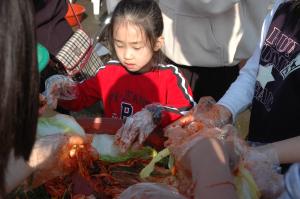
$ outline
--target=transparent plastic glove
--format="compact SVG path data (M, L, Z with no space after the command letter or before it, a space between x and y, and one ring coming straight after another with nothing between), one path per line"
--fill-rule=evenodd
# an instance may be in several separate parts
M232 122L232 116L230 111L225 107L216 103L214 99L211 97L202 97L199 101L197 105L192 109L184 116L180 118L176 121L167 127L165 128L167 129L173 126L177 126L178 125L182 127L186 128L192 131L196 132L204 127L209 128L216 127L220 128L223 126Z
M143 144L143 143L157 125L155 123L153 119L153 113L147 109L145 108L140 111L136 113L131 117L127 118L125 123L117 132L115 136L115 142L119 147L121 151L122 152L126 152L130 147L134 145L137 147Z
M74 155L74 146L82 146L86 142L86 138L76 135L70 135L56 134L54 135L46 136L41 138L37 140L34 146L29 160L28 165L34 169L34 176L32 186L35 187L45 182L58 176L62 176L68 174L76 168L76 164L75 159L73 161L72 159Z
M239 161L239 157L235 152L234 139L230 137L230 133L229 129L207 128L202 130L201 133L189 135L183 132L189 132L184 129L177 127L171 134L176 140L168 146L172 154L175 158L176 176L178 179L179 184L178 188L181 193L187 196L193 197L195 194L199 199L201 194L198 188L216 183L222 183L232 185L233 183L232 173ZM218 197L207 197L210 198L220 198ZM218 137L223 134L223 137ZM227 143L227 138L229 139Z
M119 199L138 199L136 198L145 199L187 199L183 196L174 188L165 184L153 183L139 183L129 187L124 191L120 195Z
M186 155L186 153L194 147L198 145L203 139L210 139L212 138L217 140L222 146L226 151L227 154L228 152L230 168L233 170L236 168L240 160L241 153L246 145L243 140L239 138L237 133L235 127L231 125L226 125L222 128L204 128L196 133L192 133L189 131L179 126L175 127L172 129L169 128L165 134L168 138L167 142L165 143L170 149L172 153L179 162L181 161L185 164L186 163L185 159L183 162L182 160Z
M251 173L262 194L263 198L277 198L283 189L283 176L278 173L279 163L278 156L275 150L272 146L272 144L268 144L262 146L250 148L244 155L244 161L247 167Z
M57 101L58 99L69 100L76 99L77 94L76 87L76 83L70 78L66 76L62 75L54 75L50 77L45 81L45 90L43 94L46 97L49 107L55 109L57 106Z
M193 112L194 118L196 121L200 121L206 125L210 127L222 127L222 126L231 122L232 118L230 111L225 107L216 103L214 99L211 97L201 97L199 101L197 106L195 107Z
M244 153L248 148L249 147L245 140L241 137L236 128L236 127L230 124L225 124L221 129L220 133L214 137L221 141L222 145L223 144L227 154L228 154L229 160L229 166L232 172L236 172L239 167L241 160L242 162L242 157Z

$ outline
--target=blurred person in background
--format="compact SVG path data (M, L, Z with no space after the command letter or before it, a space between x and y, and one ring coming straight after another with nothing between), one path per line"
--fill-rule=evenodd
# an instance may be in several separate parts
M65 18L68 8L69 0L34 0L35 16L35 24L36 36L37 42L41 43L49 52L50 56L50 60L47 66L42 72L40 76L40 92L44 91L45 87L45 80L50 76L59 73L62 69L60 65L59 66L55 57L71 36L72 36L73 32L72 27L68 23ZM65 110L60 107L57 107L57 111L63 113L67 114L70 112Z
M270 4L272 0L237 0L233 1L225 0L220 1L214 0L206 1L208 0L158 0L159 4L162 9L165 27L163 35L165 36L165 45L163 51L173 65L174 64L180 68L190 84L193 91L193 95L196 102L203 96L211 96L216 100L220 99L238 75L240 66L251 56L255 48L255 45L259 38L260 30L263 20L267 13Z

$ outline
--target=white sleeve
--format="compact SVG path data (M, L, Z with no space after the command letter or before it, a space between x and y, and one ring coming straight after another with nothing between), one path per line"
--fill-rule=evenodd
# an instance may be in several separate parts
M278 199L293 199L300 198L300 194L299 190L300 184L300 164L298 163L294 163L289 169L285 176L284 180L285 188L284 190Z
M217 103L226 107L232 112L233 121L239 113L247 108L251 104L254 94L256 79L259 67L259 61L262 47L268 30L274 14L278 7L284 0L277 0L274 5L270 13L266 17L262 27L260 39L257 47L253 54L249 59L244 67L240 71L238 78L232 83L230 87L222 98Z

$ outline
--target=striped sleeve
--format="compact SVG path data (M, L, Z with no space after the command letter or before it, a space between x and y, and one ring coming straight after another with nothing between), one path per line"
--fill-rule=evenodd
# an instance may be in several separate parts
M166 104L163 104L163 108L164 110L162 115L162 119L161 123L162 127L164 127L169 124L173 122L190 110L192 107L196 105L196 104L193 99L192 92L192 91L188 83L183 75L177 67L173 65L159 65L161 71L162 70L168 70L168 75L169 75L167 83L166 81L167 87L167 89Z

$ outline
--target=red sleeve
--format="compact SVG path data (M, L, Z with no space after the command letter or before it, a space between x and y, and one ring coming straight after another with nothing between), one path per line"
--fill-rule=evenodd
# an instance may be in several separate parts
M172 71L170 77L168 78L167 85L167 95L166 104L163 105L164 107L162 114L161 126L164 127L168 125L176 120L193 107L195 103L193 99L192 92L192 91L189 85L183 75L179 72L177 67L177 70L169 70Z
M58 104L64 108L68 110L75 111L79 111L90 106L94 104L99 100L101 100L100 78L99 71L98 74L94 77L87 80L81 83L78 83L76 87L76 92L77 98L73 100L59 100Z

